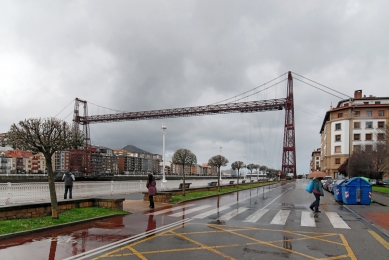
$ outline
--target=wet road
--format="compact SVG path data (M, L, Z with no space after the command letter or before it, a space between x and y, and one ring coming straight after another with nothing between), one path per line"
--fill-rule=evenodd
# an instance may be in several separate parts
M111 218L87 224L79 224L73 227L70 233L66 227L0 242L0 259L177 259L248 259L256 259L263 257L270 259L315 259L319 258L330 259L365 259L369 258L387 259L389 252L384 243L379 242L375 234L382 238L377 230L360 219L352 213L334 202L329 195L322 198L320 209L323 213L312 213L307 206L314 200L313 195L306 193L303 180L282 186L270 186L180 204L173 208L169 206L125 216ZM386 237L383 242L388 242Z

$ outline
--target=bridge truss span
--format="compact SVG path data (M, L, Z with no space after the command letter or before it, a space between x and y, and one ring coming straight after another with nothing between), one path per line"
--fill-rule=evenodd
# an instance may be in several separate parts
M267 100L235 103L218 104L203 106L180 108L145 111L111 114L87 116L75 116L77 122L82 125L86 124L106 122L132 121L170 118L185 117L209 115L233 113L245 113L267 111L282 110L285 108L287 99L273 99Z

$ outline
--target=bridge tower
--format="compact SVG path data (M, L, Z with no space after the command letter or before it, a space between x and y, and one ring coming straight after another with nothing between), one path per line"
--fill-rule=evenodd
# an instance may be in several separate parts
M85 173L89 173L92 171L91 160L91 143L90 134L89 121L80 121L79 108L81 102L83 105L83 116L85 119L88 115L87 101L76 98L74 107L73 126L74 128L79 129L80 123L83 127L83 132L85 140L84 141L84 146L78 150L71 151L70 157L70 161L71 171L76 171Z
M283 145L282 168L282 172L288 173L293 173L294 179L298 178L297 177L296 170L296 161L295 138L295 134L294 111L293 88L293 80L291 72L289 70L288 74L287 89L287 95L285 107L285 114L284 137Z

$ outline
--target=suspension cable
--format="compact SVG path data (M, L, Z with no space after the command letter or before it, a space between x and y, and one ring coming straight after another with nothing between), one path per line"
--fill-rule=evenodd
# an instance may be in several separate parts
M212 104L212 105L224 102L235 98L250 92L255 90L266 85L267 84L283 76L288 73L285 73L265 83L250 90L244 92L233 97L217 102ZM237 100L245 99L243 98L249 97L257 93L262 92L260 91L258 92L256 92L251 95L249 95L239 99ZM279 83L272 85L273 86L278 84ZM235 101L237 101L236 99Z
M54 117L56 117L62 112L73 102L74 102L74 98L69 104L64 107L61 111L57 113Z
M306 84L311 86L319 90L331 95L336 97L340 99L345 99L329 92L319 88L313 85L301 80L297 78L293 78L295 79Z
M293 72L293 74L298 75L298 76L313 82L317 84L333 91L345 96L349 98L353 98L348 95L340 92L324 85L309 79L305 77L300 75L297 73ZM308 84L307 82L306 84Z

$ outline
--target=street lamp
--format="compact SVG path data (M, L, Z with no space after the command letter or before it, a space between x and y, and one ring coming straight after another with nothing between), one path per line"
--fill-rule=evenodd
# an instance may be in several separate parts
M221 169L219 169L220 173L219 180L220 178L220 185L222 182L222 178L221 177L222 173L221 175ZM219 149L220 147L220 155L221 157L222 150L222 146L220 145Z
M243 165L245 168L245 161L246 155L244 155L244 158ZM245 178L245 171L243 167L243 177Z
M165 178L165 136L166 130L167 128L165 124L162 124L162 127L161 127L163 135L163 159L162 157L163 163L163 167L162 169L163 177L161 185L161 187L163 190L166 189L166 182L167 182Z

